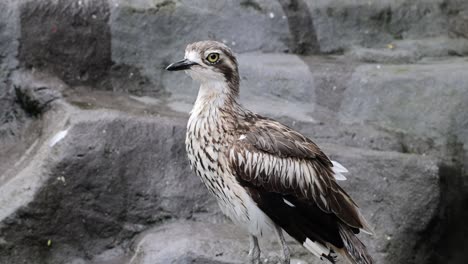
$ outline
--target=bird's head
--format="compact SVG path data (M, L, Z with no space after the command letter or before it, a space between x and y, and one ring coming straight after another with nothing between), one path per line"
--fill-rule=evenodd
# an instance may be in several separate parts
M171 71L175 71L184 70L191 78L200 82L203 84L212 83L226 83L233 89L238 89L239 79L237 61L230 48L224 44L216 41L201 41L190 44L186 47L184 59L167 66L166 70Z

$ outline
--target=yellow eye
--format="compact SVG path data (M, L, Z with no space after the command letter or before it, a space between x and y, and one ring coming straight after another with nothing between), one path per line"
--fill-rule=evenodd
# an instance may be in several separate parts
M216 63L219 59L219 54L217 53L211 53L205 58L209 61L208 62L212 63Z

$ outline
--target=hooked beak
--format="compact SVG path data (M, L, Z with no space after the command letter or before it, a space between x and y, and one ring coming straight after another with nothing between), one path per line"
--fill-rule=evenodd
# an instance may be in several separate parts
M192 68L190 67L194 65L199 65L198 63L194 62L191 61L187 59L183 59L183 60L173 63L166 67L166 70L170 71L174 71L185 70Z

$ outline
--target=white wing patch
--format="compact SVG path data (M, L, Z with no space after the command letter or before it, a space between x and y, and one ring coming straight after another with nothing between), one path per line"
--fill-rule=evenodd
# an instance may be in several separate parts
M327 256L329 253L331 251L324 246L318 243L312 241L308 238L306 238L305 243L304 241L303 246L315 255L319 257L320 258L322 258L322 256Z
M239 138L239 140L242 140L246 138L246 136L245 135L241 135Z
M347 179L343 174L343 173L347 173L349 172L346 168L336 161L332 161L333 167L332 167L334 174L336 180L343 181Z
M283 197L283 201L288 205L291 207L297 207L289 201L284 198Z

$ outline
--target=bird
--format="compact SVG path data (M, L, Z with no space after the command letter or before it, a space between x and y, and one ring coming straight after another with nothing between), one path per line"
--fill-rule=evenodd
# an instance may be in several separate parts
M212 40L204 40L187 45L184 58L167 66L167 71L183 71L200 84L198 94L188 119L185 143L190 166L200 178L211 194L215 196L221 210L237 226L249 234L249 262L255 264L261 263L261 254L258 239L268 234L275 234L282 249L280 260L282 264L290 264L291 255L283 231L287 233L313 254L328 263L336 263L339 255L352 264L372 264L373 260L365 246L356 235L361 232L372 234L373 232L354 201L336 181L344 179L348 170L338 162L332 160L310 139L299 132L273 119L249 111L239 103L240 83L237 59L232 50L225 44Z

